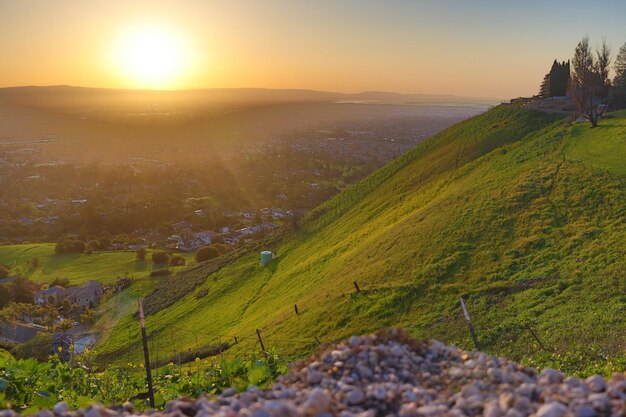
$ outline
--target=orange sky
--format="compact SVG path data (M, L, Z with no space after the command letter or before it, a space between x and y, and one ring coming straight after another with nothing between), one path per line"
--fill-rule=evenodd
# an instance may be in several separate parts
M553 59L569 59L578 40L586 33L596 45L605 36L615 52L626 40L626 1L604 1L601 7L581 1L535 1L515 2L489 0L472 2L459 0L417 1L320 0L311 2L286 0L191 1L45 0L0 0L0 86L69 84L82 86L136 88L146 87L163 88L241 87L300 88L349 92L375 90L503 98L536 93L543 74L548 71ZM146 26L155 27L176 39L177 60L185 61L175 76L154 85L132 73L122 60L124 45L132 42L132 32Z

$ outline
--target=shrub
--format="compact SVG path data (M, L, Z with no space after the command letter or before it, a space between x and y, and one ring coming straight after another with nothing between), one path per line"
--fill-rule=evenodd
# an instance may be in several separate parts
M112 244L110 239L105 237L101 237L98 241L99 245L101 249L107 249L111 247L111 243Z
M93 241L89 241L87 245L87 249L90 251L96 251L100 249L101 249L100 246L99 242L96 240L91 240Z
M68 252L67 246L66 244L62 242L58 242L55 246L55 254L64 254Z
M210 246L209 246L199 249L195 256L195 258L197 262L201 262L216 258L218 255L219 257L219 252L217 248Z
M167 269L163 269L159 270L153 271L150 273L150 277L161 277L170 275L171 273L172 272Z
M186 262L185 258L179 255L173 255L170 259L170 266L174 267L179 266L184 266Z
M146 254L147 252L145 248L140 248L136 250L136 259L141 260L145 260Z
M50 283L50 287L59 286L65 288L67 288L70 284L70 282L68 278L59 278L57 277Z
M152 254L152 262L156 264L165 265L167 265L169 261L169 256L167 253L163 252L156 252Z

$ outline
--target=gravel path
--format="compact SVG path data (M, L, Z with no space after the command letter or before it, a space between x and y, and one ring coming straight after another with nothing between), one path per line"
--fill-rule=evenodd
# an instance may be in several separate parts
M395 329L382 331L374 335L353 337L346 341L325 348L309 359L296 365L289 374L282 377L268 390L251 389L239 394L229 390L216 399L181 400L170 402L165 411L157 414L169 417L204 416L292 417L336 416L349 417L399 416L404 417L422 416L559 417L626 416L626 374L618 374L609 381L598 375L583 380L565 375L552 369L546 369L540 373L502 358L498 358L479 352L468 352L446 346L436 341L424 342L408 338L404 332ZM133 414L131 408L108 409L98 405L76 412L69 412L61 402L55 408L54 413L49 411L40 412L39 417L101 417Z

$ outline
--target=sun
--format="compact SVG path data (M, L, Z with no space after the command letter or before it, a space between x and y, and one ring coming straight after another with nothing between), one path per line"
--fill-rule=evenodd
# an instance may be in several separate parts
M184 42L181 36L165 28L154 26L145 26L131 29L122 36L119 47L119 66L122 73L135 87L150 88L166 88L175 86L186 70L188 58Z

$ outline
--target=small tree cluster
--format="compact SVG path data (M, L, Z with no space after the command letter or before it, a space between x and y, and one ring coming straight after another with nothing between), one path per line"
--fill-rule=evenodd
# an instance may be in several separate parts
M78 253L83 253L87 249L87 245L82 241L74 239L64 239L55 245L55 254Z
M569 82L570 72L570 61L560 63L555 60L551 68L550 72L546 74L541 86L539 95L544 98L563 96L566 95Z

